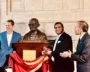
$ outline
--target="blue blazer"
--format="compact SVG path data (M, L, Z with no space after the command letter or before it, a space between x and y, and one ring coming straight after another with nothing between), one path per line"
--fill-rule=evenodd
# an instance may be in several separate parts
M6 60L6 55L10 54L13 50L12 45L12 43L18 42L21 38L21 34L14 31L13 32L12 40L11 41L10 46L8 46L7 37L7 31L3 31L5 32L0 33L0 66L1 68L4 64Z

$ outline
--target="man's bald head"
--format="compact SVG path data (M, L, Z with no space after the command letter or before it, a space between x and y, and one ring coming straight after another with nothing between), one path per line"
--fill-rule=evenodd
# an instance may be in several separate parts
M36 31L34 30L38 30L37 29L40 25L38 19L34 18L33 18L29 21L29 25L28 23L30 29Z

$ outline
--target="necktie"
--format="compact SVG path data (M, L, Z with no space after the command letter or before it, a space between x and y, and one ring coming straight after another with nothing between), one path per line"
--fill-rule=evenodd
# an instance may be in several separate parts
M77 45L76 53L77 52L78 54L81 50L80 44L80 40L79 38Z
M78 45L80 44L80 39L79 38L77 46Z

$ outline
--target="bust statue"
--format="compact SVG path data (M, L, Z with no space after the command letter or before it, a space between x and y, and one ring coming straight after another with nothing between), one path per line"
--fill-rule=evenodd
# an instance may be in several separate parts
M29 25L30 31L23 36L22 41L25 42L36 42L41 41L39 42L47 41L47 39L46 34L42 32L39 30L38 29L39 25L40 26L38 19L34 18L32 18L29 22L28 27Z

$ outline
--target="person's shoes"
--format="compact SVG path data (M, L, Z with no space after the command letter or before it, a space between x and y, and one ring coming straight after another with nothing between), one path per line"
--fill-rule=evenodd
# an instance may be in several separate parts
M6 66L5 68L5 72L12 72L12 67Z

